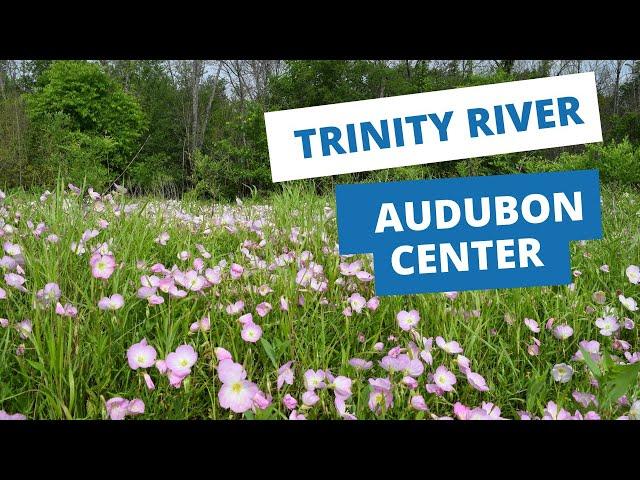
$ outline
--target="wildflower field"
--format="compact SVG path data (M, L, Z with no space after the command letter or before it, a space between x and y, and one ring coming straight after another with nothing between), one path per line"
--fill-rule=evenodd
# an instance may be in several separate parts
M40 195L6 191L0 195L0 418L57 419L640 419L640 340L637 327L640 292L640 193L632 190L602 186L603 239L571 244L572 284L565 286L375 298L372 263L370 256L339 257L333 200L292 186L266 199L220 205L130 197L121 186L106 194L62 183L57 190Z

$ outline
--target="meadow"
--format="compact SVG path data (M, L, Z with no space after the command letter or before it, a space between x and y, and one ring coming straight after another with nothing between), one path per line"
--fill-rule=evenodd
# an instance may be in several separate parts
M103 195L93 189L60 183L55 191L39 194L5 191L0 200L0 418L62 419L640 419L640 341L637 324L640 293L640 192L626 187L602 186L603 239L571 243L572 283L564 286L376 297L370 256L339 257L333 200L292 185L266 198L253 198L226 205L128 196L123 186Z

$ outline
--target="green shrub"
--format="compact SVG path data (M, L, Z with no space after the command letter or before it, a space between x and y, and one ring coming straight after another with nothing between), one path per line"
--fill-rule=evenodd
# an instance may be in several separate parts
M601 180L615 182L623 184L640 185L640 146L635 146L626 138L621 142L617 143L588 145L585 154L582 164L584 168L596 168L600 170L600 174Z
M236 115L226 122L224 131L220 139L211 143L208 154L198 151L193 158L194 177L193 181L198 196L220 199L233 199L237 196L241 196L249 194L256 189L266 192L274 188L272 181L269 161L263 110L259 104L255 103L249 105L247 110Z
M69 128L69 117L62 113L45 115L46 120L36 129L31 132L30 144L31 160L30 164L34 169L35 183L50 188L55 186L56 178L59 173L73 183L80 185L84 182L98 189L107 187L110 177L114 176L103 163L107 159L115 153L115 143L111 138L91 135Z
M608 134L610 138L616 141L622 141L626 136L630 142L636 145L640 145L640 112L629 112L618 116L612 116L608 119L610 123Z
M525 164L527 172L561 171L587 169L599 169L601 182L610 182L623 185L640 186L640 146L635 146L626 138L621 142L612 142L605 144L588 144L583 153L575 154L564 152L555 160L539 160Z
M24 186L33 183L33 170L30 166L28 160L27 141L29 128L28 121L25 114L23 101L20 96L15 95L5 98L0 97L0 188L8 188L18 186Z
M139 146L138 141L145 128L145 117L136 99L124 91L121 85L107 75L99 65L84 61L58 61L42 74L33 93L25 95L27 113L32 125L33 155L37 156L46 178L50 170L63 169L65 175L78 181L81 176L94 186L103 185L124 171Z
M143 156L140 161L133 162L123 179L132 193L148 193L168 197L175 198L182 189L182 172L172 167L173 160L169 154L161 152L157 152Z

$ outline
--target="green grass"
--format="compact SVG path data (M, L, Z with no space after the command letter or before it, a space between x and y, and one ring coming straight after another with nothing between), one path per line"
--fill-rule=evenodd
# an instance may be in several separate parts
M255 233L240 228L235 234L222 227L211 226L211 233L175 219L157 200L117 197L114 204L139 203L134 214L116 216L110 203L102 214L91 209L94 203L59 190L42 204L36 196L19 193L6 195L6 222L17 228L11 239L23 248L27 294L0 283L9 297L0 301L0 317L9 319L11 328L0 328L0 408L10 413L20 412L33 419L81 419L106 418L104 401L112 397L141 398L147 407L142 419L212 419L243 418L219 407L214 347L225 347L247 370L248 378L273 397L273 406L244 418L289 418L281 398L288 393L300 400L304 389L302 377L305 369L330 369L333 374L353 378L353 395L347 402L348 410L360 418L406 419L450 415L455 401L474 407L485 401L499 405L505 418L517 418L519 409L540 416L549 400L573 412L595 409L604 419L627 414L628 408L614 404L583 409L570 396L574 390L598 394L583 362L570 361L581 340L596 340L611 352L612 338L600 335L594 323L604 307L593 302L594 291L605 291L608 305L617 308L619 315L638 320L636 312L624 311L617 298L619 292L640 300L639 286L631 284L624 275L627 265L640 263L640 194L636 191L603 187L603 240L571 243L572 269L581 271L572 292L567 286L464 292L453 302L440 294L382 297L379 309L345 317L342 313L351 292L333 282L340 277L338 254L323 252L323 248L333 250L337 239L335 218L324 218L323 207L333 206L333 198L318 197L296 186L269 199L271 224L264 227L265 246L252 251L269 263L286 248L299 253L307 249L324 268L330 288L323 294L297 287L295 263L270 271L251 267L239 248L245 239L261 240ZM419 330L423 336L459 341L474 370L485 378L490 388L488 392L475 391L459 371L454 357L433 346L434 361L419 378L417 393L424 397L431 412L419 413L409 407L412 392L404 386L394 386L394 407L377 416L367 406L370 389L368 379L387 375L378 364L384 353L373 350L374 343L384 341L386 351L396 344L406 347L412 337L397 326L396 312L416 308L420 313ZM137 260L187 268L198 254L195 244L200 243L213 255L205 264L211 267L223 259L244 265L247 275L238 281L227 280L199 294L153 306L135 296L145 270L137 268ZM144 337L156 348L160 359L184 342L193 345L200 357L180 390L171 387L155 368L147 369L157 386L153 392L146 389L141 373L128 368L125 351ZM79 241L85 229L94 228L101 217L111 223L88 246L108 241L120 267L107 282L93 279L89 265L90 252L80 256L71 251L70 243ZM241 298L263 329L263 340L251 345L242 340L236 316L227 315L223 307ZM80 310L76 319L57 316L51 308L37 308L36 292L48 282L58 282L62 291L61 303L73 303ZM426 374L442 363L458 376L455 391L440 397L425 392ZM331 390L320 390L321 401L304 413L310 419L338 419ZM526 350L534 335L523 323L524 317L535 319L542 326L540 355L531 357ZM549 317L570 325L575 333L566 341L557 340L543 326ZM276 391L277 368L294 359L295 384ZM112 313L97 309L99 298L118 292L125 297L125 307ZM564 361L576 370L569 384L560 384L551 379L551 367ZM631 353L640 350L638 327L631 330L620 329L620 337L631 344ZM353 356L375 361L372 371L357 372L347 363ZM12 327L27 317L33 322L33 334L24 341ZM211 319L211 331L189 334L189 325L207 314ZM25 221L45 222L49 229L39 240L28 230ZM255 305L268 300L274 308L264 319L255 316ZM367 299L373 296L373 283L357 283L357 290ZM171 235L167 247L153 242L164 229ZM300 244L293 244L289 238L291 227L301 228ZM263 298L253 288L267 283L274 291ZM631 401L639 396L637 377L627 394ZM279 311L279 296L289 299L289 312ZM181 207L194 213L204 205L184 202ZM57 245L43 240L50 232L61 237ZM193 256L187 263L176 258L183 249ZM250 211L257 201L249 202L236 209ZM365 256L365 268L372 273L371 259ZM19 357L15 351L22 342L26 351ZM609 264L609 274L598 270L602 264ZM207 206L204 223L210 220L211 206ZM306 299L303 307L296 304L300 294ZM585 313L589 305L597 312ZM479 310L479 317L467 314ZM393 334L398 342L387 340Z

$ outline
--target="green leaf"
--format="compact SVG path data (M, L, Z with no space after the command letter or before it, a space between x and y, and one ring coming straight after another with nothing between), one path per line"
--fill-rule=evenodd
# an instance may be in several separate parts
M276 359L274 350L271 344L263 337L260 341L267 355L276 369L278 368L278 364Z
M73 420L73 418L69 410L66 405L63 404L65 403L60 403L60 405L64 413L66 419L69 420Z
M30 365L37 370L43 373L45 373L45 370L43 364L39 362L37 362L27 359L27 361L29 364Z
M74 371L70 368L68 371L69 386L70 396L69 405L69 409L73 410L73 409L75 402L75 382L73 372Z
M609 352L606 347L603 347L602 356L602 367L603 373L605 373L610 370L610 369L616 365Z
M640 363L633 363L635 364L621 365L614 365L611 369L605 383L605 403L610 404L627 393L631 388L637 384L640 371Z
M526 407L528 411L533 411L537 408L538 400L543 389L546 383L546 378L547 378L546 374L539 375L531 380L527 389L526 403Z
M602 376L602 372L599 366L593 359L587 350L580 346L579 348L582 353L584 360L592 374L597 378L599 378Z
M275 420L279 418L278 413L273 404L267 408L263 410L258 409L255 414L254 420L268 420L272 419ZM287 418L285 415L285 419Z

